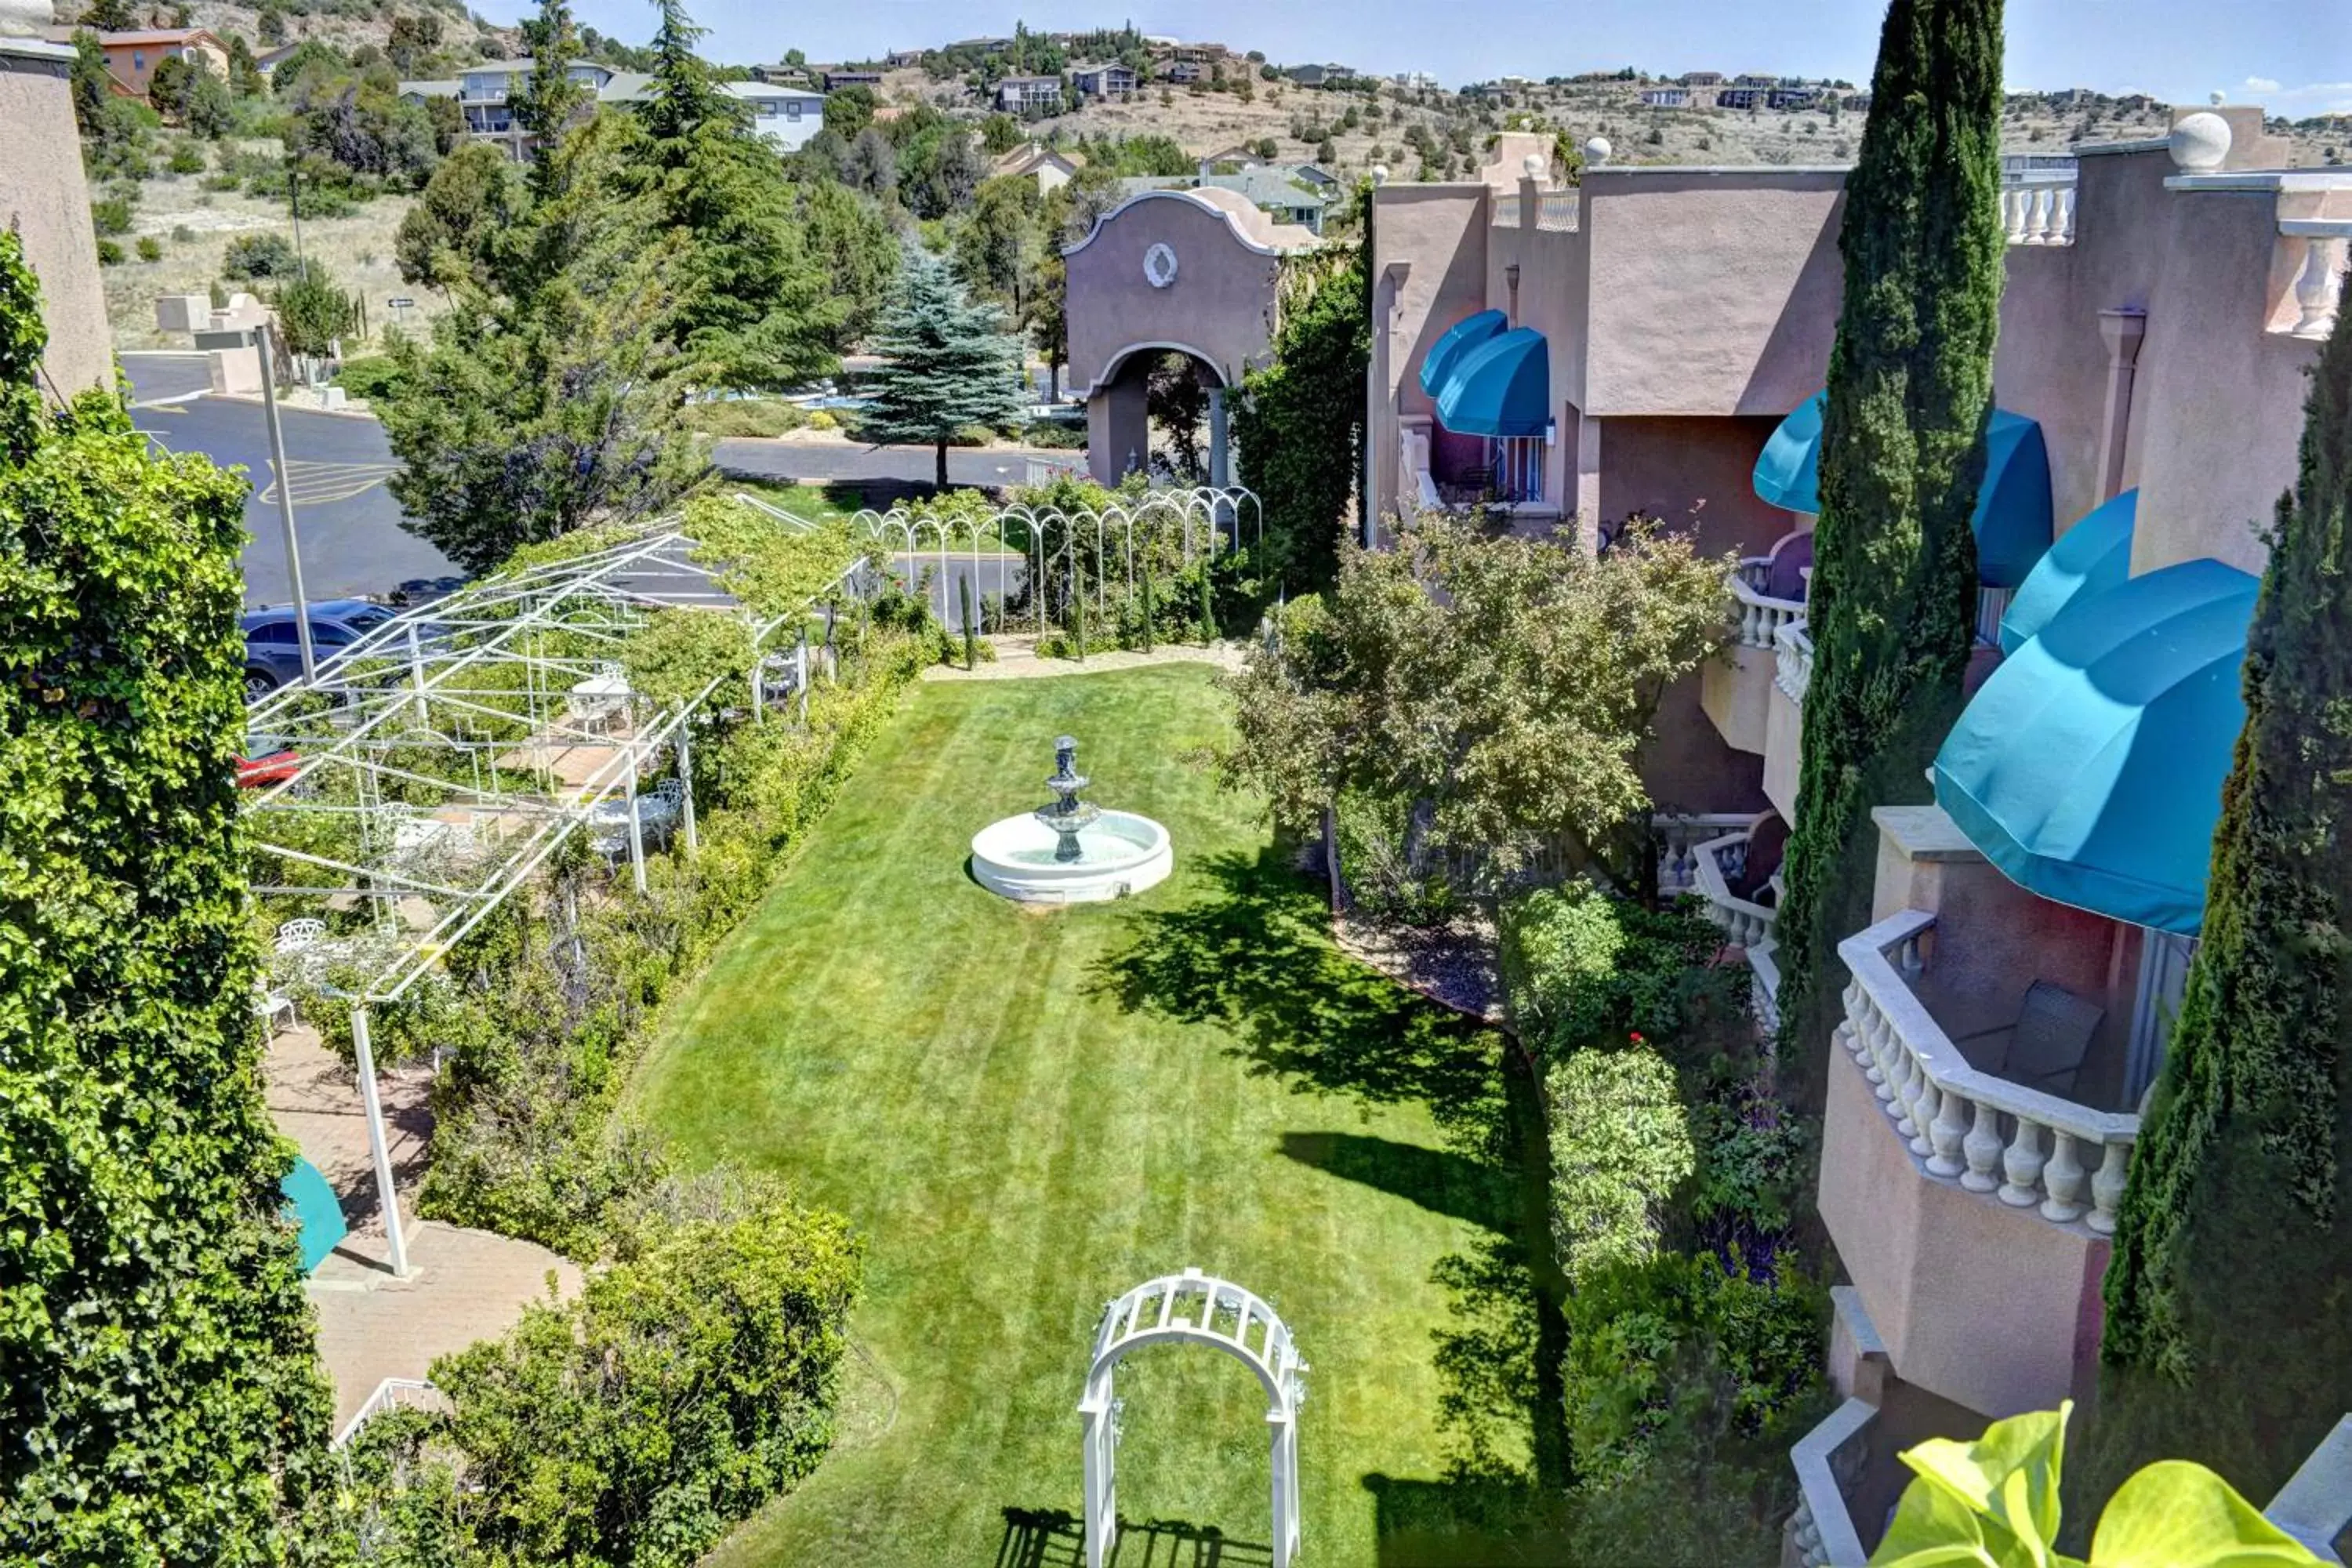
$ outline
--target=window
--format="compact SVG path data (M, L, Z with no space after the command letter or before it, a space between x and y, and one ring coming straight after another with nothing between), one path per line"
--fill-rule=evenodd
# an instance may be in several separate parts
M290 645L299 641L293 622L289 621L268 624L247 631L247 640L250 643L268 645Z
M799 122L803 118L803 103L798 100L787 100L785 107L785 118L792 122Z
M131 61L134 71L145 69L144 64L143 52L133 50L131 58Z
M1515 437L1491 441L1493 488L1497 499L1512 503L1538 502L1543 500L1544 442L1538 437Z

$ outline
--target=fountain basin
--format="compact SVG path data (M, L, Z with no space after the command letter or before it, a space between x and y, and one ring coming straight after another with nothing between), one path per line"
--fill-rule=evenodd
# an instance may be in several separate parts
M1030 813L1002 819L981 830L971 840L971 870L982 885L1003 897L1022 902L1061 904L1108 900L1143 890L1163 880L1172 869L1172 847L1164 826L1139 814L1106 809L1078 834L1080 858L1075 861L1056 861L1057 835Z

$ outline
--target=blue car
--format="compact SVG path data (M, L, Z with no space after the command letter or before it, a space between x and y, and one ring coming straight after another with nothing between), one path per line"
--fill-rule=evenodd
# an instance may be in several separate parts
M279 607L246 612L241 619L246 642L245 685L248 700L256 700L286 684L301 679L302 668L297 617L290 608ZM383 605L357 598L319 601L309 605L309 621L315 659L322 668L345 647L393 618L396 612Z

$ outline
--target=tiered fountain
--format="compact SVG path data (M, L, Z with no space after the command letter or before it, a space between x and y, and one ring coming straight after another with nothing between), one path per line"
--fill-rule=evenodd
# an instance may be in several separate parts
M1045 782L1056 799L1033 812L1000 820L976 834L971 845L975 879L994 892L1017 901L1055 904L1106 900L1145 889L1166 879L1172 868L1172 847L1164 826L1139 814L1107 810L1078 798L1090 781L1076 771L1076 739L1065 735L1055 742L1055 773Z

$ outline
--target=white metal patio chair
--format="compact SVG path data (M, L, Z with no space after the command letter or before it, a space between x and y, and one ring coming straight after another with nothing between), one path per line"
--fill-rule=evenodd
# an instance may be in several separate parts
M326 936L326 925L322 920L306 917L288 921L278 926L273 944L274 952L281 955L301 952L317 946Z

